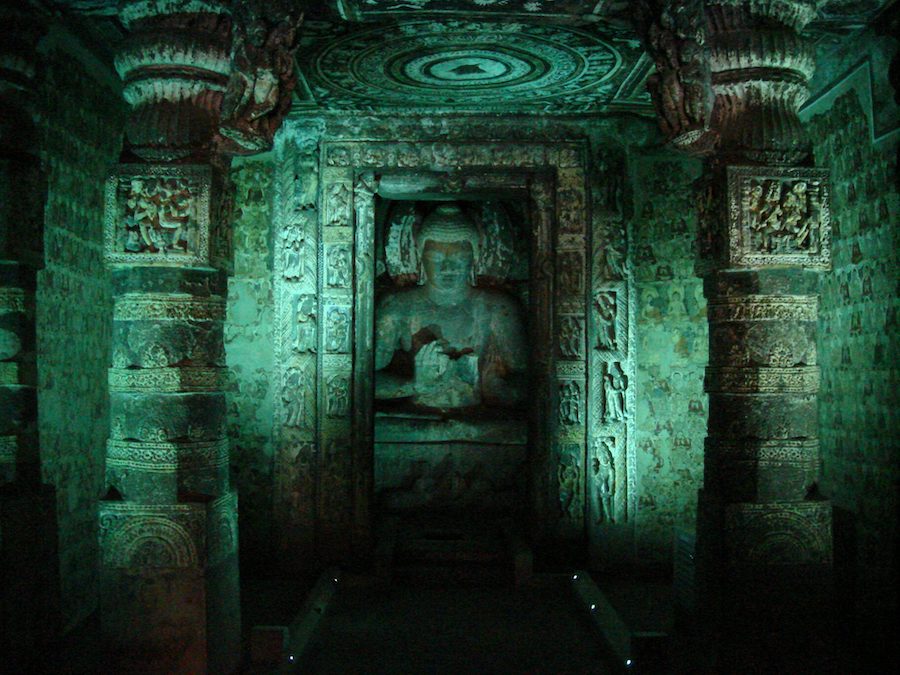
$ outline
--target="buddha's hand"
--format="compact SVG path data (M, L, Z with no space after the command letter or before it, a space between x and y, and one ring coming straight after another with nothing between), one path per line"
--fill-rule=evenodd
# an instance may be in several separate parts
M443 348L439 341L432 341L421 348L415 356L415 376L417 387L436 385L442 378L450 366L450 358L443 352Z

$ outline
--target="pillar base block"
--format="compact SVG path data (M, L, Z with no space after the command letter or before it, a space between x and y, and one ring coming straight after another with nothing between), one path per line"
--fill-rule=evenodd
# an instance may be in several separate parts
M107 500L100 503L101 591L101 624L110 658L110 667L119 672L150 673L232 673L237 671L240 661L240 617L237 545L237 494L229 492L215 499L165 505L151 505Z
M697 592L702 630L706 635L705 644L717 646L716 667L725 672L747 672L752 664L753 672L805 670L818 659L829 659L829 637L833 631L832 510L830 501L765 502L724 503L708 492L701 491L698 505Z

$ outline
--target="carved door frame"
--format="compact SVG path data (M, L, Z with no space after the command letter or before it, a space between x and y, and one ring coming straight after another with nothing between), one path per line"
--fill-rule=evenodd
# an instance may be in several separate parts
M367 554L373 539L374 422L372 379L374 367L374 209L376 195L396 199L396 185L404 179L408 188L451 199L478 192L528 198L532 234L528 324L532 354L531 389L542 392L529 416L530 482L533 535L537 541L603 539L594 525L603 506L591 472L598 465L593 448L604 438L614 438L613 476L618 476L614 510L624 521L631 510L628 501L633 492L633 462L626 449L626 426L632 418L608 421L603 386L608 362L619 360L631 380L629 301L627 275L598 284L594 255L596 223L591 219L587 145L583 140L537 143L481 141L447 142L325 140L318 145L318 199L311 217L316 219L316 255L317 335L315 359L315 429L303 446L309 454L310 488L314 490L314 523L300 524L300 531L314 531L320 557L338 559L350 553ZM618 294L615 324L619 351L602 354L589 343L597 321L589 312L599 288ZM280 254L276 254L276 310L283 337L294 319L288 316L292 302L278 290ZM276 360L283 374L290 356L289 341L282 339L276 345ZM334 261L346 257L348 247L352 252L352 279L338 273ZM350 403L334 400L349 383ZM622 393L623 404L633 411L633 392ZM284 403L290 399L284 391L275 403ZM563 328L567 340L558 339Z

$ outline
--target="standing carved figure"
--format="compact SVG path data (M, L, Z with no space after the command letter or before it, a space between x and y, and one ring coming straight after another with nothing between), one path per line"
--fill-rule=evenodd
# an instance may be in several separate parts
M625 392L627 385L627 379L618 362L611 362L606 364L606 370L604 376L604 400L605 404L604 415L604 422L621 421L625 419Z
M560 386L559 413L559 423L565 425L571 425L580 424L582 417L581 404L581 389L577 382L573 381L565 381Z
M616 293L609 291L602 291L595 294L594 299L594 307L596 311L597 333L597 350L602 351L613 351L617 348L616 331Z
M598 524L606 522L615 523L614 504L614 498L616 487L616 475L614 459L612 448L615 439L602 438L595 443L595 455L592 462L592 468L596 482L599 507Z
M289 229L284 238L284 264L283 275L286 280L299 280L303 278L304 258L304 247L305 243L302 234L297 227Z
M573 517L575 514L575 508L578 502L578 496L580 481L580 473L578 465L574 457L570 456L561 457L557 471L560 511L562 517Z

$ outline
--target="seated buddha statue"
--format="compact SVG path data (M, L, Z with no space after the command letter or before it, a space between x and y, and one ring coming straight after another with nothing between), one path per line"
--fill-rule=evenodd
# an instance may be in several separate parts
M405 399L417 408L450 411L475 407L514 407L522 402L525 392L527 357L525 334L518 299L504 291L477 287L475 271L480 247L480 237L475 225L456 204L444 204L437 207L423 222L415 238L419 264L418 287L391 291L380 299L376 311L375 398L382 401Z

